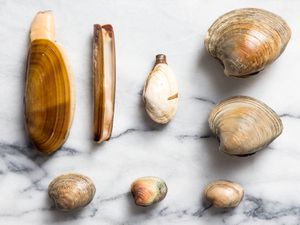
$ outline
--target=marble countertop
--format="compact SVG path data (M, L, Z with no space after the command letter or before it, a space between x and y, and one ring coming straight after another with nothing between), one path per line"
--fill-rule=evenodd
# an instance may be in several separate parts
M11 225L90 224L116 225L189 224L222 224L227 225L278 224L293 225L300 224L300 141L300 98L299 89L300 27L300 1L271 0L211 1L193 0L186 1L176 0L127 0L79 0L75 1L59 0L0 0L0 185L0 224ZM30 24L37 11L53 9L57 31L57 39L65 48L75 77L76 107L73 125L68 140L62 149L50 156L41 155L31 147L25 133L23 117L23 98L25 66L28 43L28 33ZM206 53L203 42L207 29L216 18L226 12L240 7L260 7L281 15L289 24L293 32L292 38L285 51L279 59L259 75L246 79L231 79L224 76L220 65ZM208 113L216 102L233 95L248 95L264 101L280 115L284 125L284 132L267 149L246 158L231 157L218 151L218 141L210 133L207 122ZM117 84L115 122L111 140L101 145L93 144L91 128L92 119L91 72L91 42L94 23L112 23L115 29L117 57ZM154 62L154 56L159 53L165 53L178 81L180 90L180 102L176 118L168 125L163 127L153 124L146 115L141 99L143 83ZM55 210L47 195L47 186L56 175L71 171L86 174L95 182L97 191L93 202L85 208L75 213L62 213ZM205 206L202 202L202 188L210 181L218 178L229 179L239 183L245 188L245 196L240 206L233 210L218 210ZM141 208L135 206L128 192L132 181L138 177L148 175L159 176L167 182L169 191L165 200L153 207Z

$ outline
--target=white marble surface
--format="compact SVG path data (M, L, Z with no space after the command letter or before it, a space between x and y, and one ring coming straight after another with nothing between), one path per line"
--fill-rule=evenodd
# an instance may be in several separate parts
M279 224L291 225L300 224L300 144L299 140L300 128L299 60L300 56L300 0L270 0L210 1L194 0L143 0L79 0L75 1L59 0L0 0L0 185L0 224L6 225L95 224L129 225L172 224L222 224L226 225ZM36 12L48 9L54 10L57 30L57 39L65 48L75 76L76 108L74 120L68 140L62 149L52 156L43 156L30 147L24 130L23 111L24 72L27 51L29 26ZM282 56L271 66L257 76L242 80L226 78L223 74L221 66L204 51L203 40L208 27L219 16L232 9L250 6L264 8L280 15L289 23L293 32L291 41ZM219 152L217 140L210 135L207 122L207 115L215 103L226 97L239 94L252 96L267 103L280 115L284 125L284 133L266 149L252 156L244 158L231 157ZM112 140L100 146L93 144L91 138L91 40L93 23L112 23L115 29L117 53L117 91L115 120ZM155 126L148 118L141 102L141 91L145 77L153 65L154 56L158 53L167 53L169 64L176 74L180 89L180 105L175 119L166 127ZM78 212L69 214L57 212L47 197L47 184L57 175L70 171L81 172L91 177L96 184L97 190L94 200L89 206ZM228 211L207 208L202 202L201 194L205 184L216 178L230 179L243 185L246 193L244 200L238 208ZM144 175L154 175L165 179L169 187L168 195L164 201L151 208L137 208L128 193L131 182L136 178Z

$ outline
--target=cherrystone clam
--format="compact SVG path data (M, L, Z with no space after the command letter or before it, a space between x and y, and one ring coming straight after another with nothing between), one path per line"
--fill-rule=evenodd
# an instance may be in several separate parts
M266 10L255 8L244 8L231 11L223 15L216 20L208 30L205 40L205 47L210 54L221 62L224 67L224 73L228 76L243 78L257 73L277 59L285 49L291 37L291 30L286 22L279 16Z
M218 138L220 142L220 150L228 154L242 156L252 154L266 147L267 146L282 133L283 127L281 120L277 114L268 106L264 103L251 97L243 96L236 96L224 100L217 104L212 110L209 115L209 126L211 130Z

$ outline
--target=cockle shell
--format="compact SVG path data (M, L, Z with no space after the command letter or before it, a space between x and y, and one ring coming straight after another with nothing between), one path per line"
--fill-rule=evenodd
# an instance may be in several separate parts
M168 123L174 116L176 112L178 105L178 89L177 82L173 73L166 61L166 56L161 54L156 56L156 61L155 65L153 69L148 76L144 86L143 95L143 99L145 103L145 108L147 113L153 121L162 124Z
M209 29L205 39L205 47L210 54L221 61L224 67L224 72L226 76L245 77L255 74L265 68L265 66L271 63L281 55L290 39L291 35L291 30L285 21L280 17L272 13L265 10L254 8L245 8L231 11L220 17L215 21Z
M83 175L79 174L64 174L66 175L61 175L57 177L49 184L48 191L49 196L54 202L57 208L64 211L68 211L83 207L90 203L94 196L96 189L91 179Z
M167 193L167 187L165 182L161 179L157 177L153 177L149 176L147 177L143 177L139 178L132 183L131 188L131 192L135 201L136 205L143 206L149 206L155 203L162 201L165 197Z
M214 207L219 208L225 208L236 207L241 201L243 197L244 193L243 188L238 184L230 181L224 180L220 180L209 183L205 188L204 193L204 195L205 199L213 204Z
M31 30L31 43L28 55L25 90L25 110L26 126L28 134L34 145L40 151L46 153L51 153L60 148L67 139L73 116L74 105L72 85L72 75L65 56L62 47L54 42L54 21L52 11L38 12L32 23Z
M211 130L218 138L220 142L220 150L232 155L248 155L262 149L271 143L274 139L280 135L283 129L282 123L279 117L272 109L262 102L253 98L244 96L236 96L223 100L214 107L210 113L208 121Z

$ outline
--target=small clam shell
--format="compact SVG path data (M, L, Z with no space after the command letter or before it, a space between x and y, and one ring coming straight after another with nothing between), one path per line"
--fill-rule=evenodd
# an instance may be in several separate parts
M166 55L156 55L156 62L154 67L150 74L149 74L144 86L143 95L143 99L145 103L145 108L147 113L153 121L162 124L168 123L174 116L176 112L178 104L178 89L177 82L174 75L172 71L166 62Z
M54 202L57 208L64 211L68 211L80 208L85 206L91 202L94 196L96 189L91 179L83 175L77 174L66 174L57 177L50 183L48 189L48 193L50 197Z
M136 205L143 206L149 206L155 203L162 201L165 197L167 193L167 187L165 182L161 179L157 177L153 177L149 176L147 177L143 177L139 178L132 183L131 188L131 192L135 201Z
M217 135L220 141L220 150L232 155L248 155L262 149L271 143L274 139L280 135L283 129L282 123L279 117L272 109L262 102L253 98L244 96L236 96L224 100L217 104L210 113L209 118L209 124L210 128L215 135Z
M254 8L245 8L231 11L220 17L215 21L209 29L205 39L205 47L210 54L221 61L224 67L224 72L226 76L245 77L254 74L262 70L269 64L279 57L284 50L291 36L291 30L285 21L280 17L272 13L265 10Z
M239 184L224 180L220 180L212 182L205 187L204 194L206 200L212 203L214 207L219 208L225 208L236 207L241 201L243 197L244 193L243 189Z

